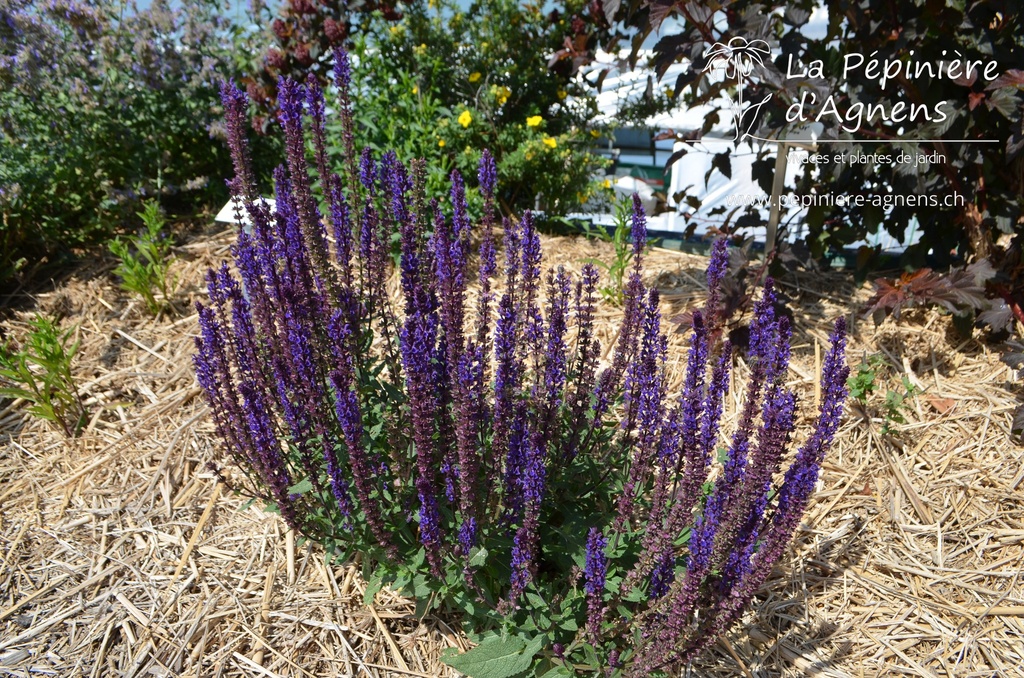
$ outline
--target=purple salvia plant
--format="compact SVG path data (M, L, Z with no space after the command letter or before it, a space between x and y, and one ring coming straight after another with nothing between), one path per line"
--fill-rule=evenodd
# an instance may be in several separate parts
M336 357L337 362L335 370L331 374L331 382L335 391L335 410L342 432L348 460L358 499L372 533L380 546L392 556L398 555L387 527L382 521L379 500L379 490L382 484L379 472L380 463L369 456L364 446L362 418L354 380L352 356L349 351L341 351ZM330 330L342 345L352 331L339 311L332 319Z
M584 426L596 378L597 363L601 348L599 340L594 336L594 316L597 298L597 286L599 275L597 268L593 263L587 263L582 268L581 277L576 286L574 317L577 331L575 357L570 382L574 386L570 397L571 417L571 429L563 447L562 457L566 461L571 461L576 456L582 437L588 429Z
M518 302L520 251L519 234L506 223L505 234L505 289L498 303L493 342L494 348L495 372L491 456L487 481L489 487L497 485L497 478L502 466L507 467L512 425L514 416L513 406L514 396L518 389L523 368L517 349L520 337Z
M481 346L486 343L490 328L490 305L492 300L491 281L497 270L494 235L495 212L494 207L494 193L497 177L497 171L494 158L486 149L482 155L479 166L478 177L481 192L484 196L484 213L482 221L482 235L479 253L479 283L478 322L476 340Z
M440 574L440 556L443 540L438 494L436 465L439 455L435 445L435 432L439 411L438 394L436 390L434 361L437 357L438 320L429 289L425 289L421 278L418 231L410 226L402 230L402 281L406 299L406 317L400 336L402 363L410 404L412 429L416 456L417 476L415 481L420 507L420 540L426 548L431 567L435 574ZM399 182L392 181L392 188L396 187Z
M712 337L716 334L722 320L720 310L721 285L727 272L729 263L728 250L728 239L720 238L714 243L706 276L708 292L708 297L705 303L705 322L709 333Z
M831 347L823 367L821 408L814 432L797 454L778 493L774 510L770 508L763 479L770 476L792 427L794 397L777 383L769 386L758 443L759 447L747 469L747 476L756 479L751 485L752 490L739 543L716 561L715 540L724 518L706 513L697 519L690 541L690 554L684 583L664 598L648 641L640 650L632 671L635 675L691 659L733 623L767 576L789 542L813 490L824 451L832 442L841 418L849 369L845 362L845 321L839 318L831 338ZM780 341L776 369L781 371L788 357L788 326L784 321L777 325ZM706 578L714 567L721 567L720 580L714 586L715 596L704 587ZM686 634L703 595L708 597L701 609L696 633Z
M708 355L707 337L701 313L695 311L693 319L693 334L688 356L686 377L678 405L669 416L661 432L658 451L658 474L655 481L641 557L627 578L627 587L631 588L652 571L659 559L667 559L666 553L675 534L675 522L683 522L694 504L686 498L697 499L695 481L702 483L707 470L696 444L704 389L704 380ZM670 493L675 482L679 490L675 504L670 506ZM691 481L676 482L677 478L682 470L688 471ZM670 507L680 517L675 521L671 520Z
M560 266L557 271L549 271L548 278L547 334L544 355L543 384L543 408L540 414L542 446L546 449L549 442L557 437L558 416L562 407L567 375L567 353L566 334L568 326L570 286L570 279L564 268Z
M814 432L785 472L783 462L797 418L795 394L786 386L790 335L788 320L777 316L770 284L756 308L747 360L750 373L736 431L727 439L719 428L734 358L729 341L719 342L718 293L728 262L724 241L713 245L707 307L695 313L686 374L679 393L669 393L658 293L642 281L647 220L637 199L632 216L633 264L624 293L624 316L608 367L600 370L596 320L598 272L588 263L575 281L565 268L544 270L532 215L497 224L495 160L485 151L476 177L484 202L477 276L470 282L472 229L462 176L451 175L451 218L426 197L424 163L403 164L394 153L355 155L347 56L335 59L345 149L341 176L329 167L322 92L317 84L281 83L281 109L288 163L275 172L276 210L257 197L245 134L246 96L228 84L222 90L236 175L231 190L252 223L232 249L236 270L223 266L208 276L209 305L199 304L195 368L218 434L260 498L273 502L288 525L339 549L389 561L392 574L453 584L446 567L455 564L465 582L462 600L494 600L511 621L550 592L553 615L576 617L570 601L584 600L586 624L576 640L553 626L561 658L574 663L581 640L592 645L605 667L635 675L689 660L735 621L791 540L817 479L822 457L836 435L845 394L844 323L838 322L824 370L822 408ZM392 272L390 244L398 233L399 300L387 292ZM709 483L720 439L727 450L717 481ZM504 241L504 281L496 283L498 238ZM304 127L312 137L314 174L307 168ZM579 525L607 525L612 544L597 527L582 535ZM561 571L566 560L581 563L583 570ZM582 596L570 594L582 574Z
M521 523L515 534L512 550L511 562L512 576L508 599L509 604L515 604L523 593L536 571L541 511L546 489L547 474L545 449L540 434L530 430L528 425L523 422L524 431L521 462L522 471L517 480L520 485Z
M740 512L745 503L742 490L748 482L749 458L756 416L766 383L784 375L788 365L788 346L783 350L782 337L788 338L788 321L775 319L775 297L772 280L767 279L762 296L755 306L753 321L750 326L749 357L752 363L750 378L744 404L723 469L723 473L709 498L705 513L718 530L714 558L717 562L734 549L739 530L745 519ZM773 469L755 469L751 470L758 479Z
M329 261L326 234L320 212L313 194L305 154L305 138L302 120L307 96L305 87L289 79L281 79L278 85L279 116L284 135L287 164L294 197L295 208L312 266L313 277L320 291L328 290L336 297L339 291L335 279L335 272ZM322 133L322 123L323 105L317 105L314 111L314 130L318 129ZM326 156L323 164L326 170Z
M354 280L352 268L353 244L352 230L353 226L347 199L344 193L341 179L335 174L329 174L327 181L328 201L332 230L335 243L335 249L336 259L340 269L340 277L343 289L351 289Z
M311 73L307 77L305 90L306 94L306 100L310 118L310 130L313 141L316 166L322 188L329 185L332 176L336 176L330 169L328 158L325 124L325 103L322 89L315 74Z
M519 349L522 358L530 354L538 356L538 350L542 345L543 321L541 316L538 298L541 276L541 251L539 238L533 224L534 218L532 212L527 211L520 222L520 257L521 295L519 299L524 319L524 340Z
M600 375L596 390L596 403L594 409L594 418L598 419L604 416L613 401L615 394L619 391L626 368L635 355L639 337L645 288L642 278L643 253L646 246L646 216L638 196L634 194L633 199L632 229L633 249L633 266L623 294L624 315L613 354L612 365Z

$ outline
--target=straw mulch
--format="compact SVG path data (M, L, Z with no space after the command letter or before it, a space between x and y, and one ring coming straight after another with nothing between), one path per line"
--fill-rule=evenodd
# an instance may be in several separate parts
M446 647L468 648L465 638L442 618L416 618L412 602L383 590L369 607L362 604L365 587L356 565L326 566L321 548L301 543L274 517L223 491L206 464L219 458L211 424L190 367L196 319L190 302L203 297L203 271L228 256L231 234L223 233L176 248L176 311L154 320L118 288L105 262L88 264L50 292L17 298L2 327L17 338L36 309L63 316L65 326L78 325L82 346L74 368L93 415L82 437L68 442L47 424L24 416L21 403L7 403L0 414L0 674L18 676L453 676L437 658ZM803 275L783 284L795 314L793 383L801 393L803 431L812 418L817 368L832 319L843 313L853 321L850 361L881 351L891 364L882 388L895 387L904 373L923 390L895 436L882 437L878 410L851 406L798 539L741 624L689 670L699 676L1024 676L1024 517L1022 452L1009 438L1009 421L1022 392L992 349L976 341L957 343L946 316L928 311L879 328L856 319L856 308L870 293L843 274ZM703 258L656 250L647 261L648 280L662 288L666 319L704 299ZM609 245L580 239L544 238L546 261L577 269L587 257L610 258ZM670 371L678 384L687 335L670 335ZM610 346L619 312L603 309L603 342ZM733 419L739 403L733 398L726 415Z

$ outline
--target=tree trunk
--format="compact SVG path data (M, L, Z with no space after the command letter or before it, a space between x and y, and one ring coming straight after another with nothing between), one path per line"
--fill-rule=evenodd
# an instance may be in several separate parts
M982 213L974 203L970 202L965 207L961 215L961 222L966 231L972 254L975 260L986 258L993 254L993 244L989 234L989 230L983 225Z

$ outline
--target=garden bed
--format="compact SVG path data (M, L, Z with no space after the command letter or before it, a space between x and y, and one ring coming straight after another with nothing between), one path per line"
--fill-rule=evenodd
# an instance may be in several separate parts
M7 332L18 337L33 310L61 315L65 326L78 325L82 344L74 369L92 415L81 437L68 442L47 423L25 417L18 402L0 411L0 673L9 675L106 676L454 676L437 658L447 647L469 647L454 620L414 616L415 604L386 590L364 607L365 584L356 564L326 566L321 548L297 541L279 518L224 490L210 466L219 445L190 364L197 324L191 302L205 297L205 269L227 258L233 234L226 232L177 247L175 310L156 319L118 289L108 267L98 261L84 266L50 292L13 299L21 310L2 321ZM795 544L760 593L742 623L693 666L694 676L859 675L1024 676L1024 519L1022 449L1009 439L1010 414L1018 404L1010 371L985 344L957 341L948 316L930 310L876 327L856 314L871 292L843 273L793 275L781 283L794 313L793 363L788 376L802 398L800 430L807 430L830 323L842 313L851 321L850 361L854 368L865 354L883 353L895 367L881 386L895 388L904 373L923 393L911 400L906 420L891 437L853 400ZM660 287L666 319L704 299L703 258L656 249L646 260L647 281ZM577 270L587 258L611 259L613 245L576 238L543 238L545 263ZM685 357L686 333L669 334L670 390L679 386ZM611 347L620 313L603 305L599 314L601 345ZM726 419L735 419L738 402L726 403Z

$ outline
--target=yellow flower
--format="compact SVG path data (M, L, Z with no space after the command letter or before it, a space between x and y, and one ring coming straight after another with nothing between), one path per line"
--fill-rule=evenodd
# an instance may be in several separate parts
M480 72L474 72L469 75L468 79L470 83L476 83L481 79L482 75Z
M393 25L389 29L392 35L397 35L401 32L401 28L397 25Z
M415 95L417 95L419 94L419 90L418 85L414 85L412 89L412 93Z
M611 182L609 179L605 179L602 183L602 187L605 189L610 189L611 187ZM441 143L443 144L443 140Z
M546 146L552 149L556 148L557 144L556 138L549 137L545 137L542 141Z
M504 105L510 96L511 95L511 91L508 87L504 86L496 86L492 88L495 94L498 105Z
M526 118L526 122L529 127L536 127L540 125L543 120L542 116L537 115Z
M438 145L440 148L444 148L446 143L445 140L442 139L438 141Z
M595 130L590 130L590 132L591 136L595 138L599 138L601 135L599 131Z
M534 155L532 152L527 151L525 154L525 159L528 161L533 159Z
M566 98L568 93L564 90L558 90L556 94L557 94L558 99L562 100Z
M468 128L468 127L472 122L472 117L471 113L467 109L458 116L458 121L464 128Z
M487 48L489 45L489 43L485 41L480 44L480 49L483 50L487 49Z

